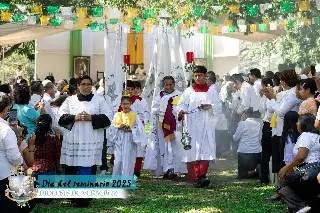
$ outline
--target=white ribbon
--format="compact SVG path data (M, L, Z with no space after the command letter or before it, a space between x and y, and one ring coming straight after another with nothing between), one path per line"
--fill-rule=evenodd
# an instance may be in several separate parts
M62 16L72 16L73 15L72 11L72 7L60 7L60 9Z
M16 4L16 7L23 13L25 13L27 9L27 6L26 5Z
M247 31L247 25L239 25L239 32L244 33Z
M276 30L277 30L277 26L278 26L277 22L270 22L270 30L273 30L271 31Z
M71 20L65 20L64 23L64 28L67 29L72 29L73 27L73 21Z
M272 4L270 3L266 3L264 4L260 4L260 12L263 14L267 9L271 9L272 8Z

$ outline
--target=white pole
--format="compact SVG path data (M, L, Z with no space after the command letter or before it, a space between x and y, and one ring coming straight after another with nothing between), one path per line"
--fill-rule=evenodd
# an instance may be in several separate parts
M1 76L2 82L3 84L4 82L4 46L3 45L1 46L2 52L2 60L1 64L2 70L1 74L2 78Z

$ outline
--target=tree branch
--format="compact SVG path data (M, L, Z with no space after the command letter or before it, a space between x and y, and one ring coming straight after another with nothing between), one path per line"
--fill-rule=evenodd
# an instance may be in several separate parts
M18 43L20 44L16 44L12 46L10 46L12 47L5 52L4 53L4 58L8 57L12 54L20 47L22 43ZM3 60L3 55L1 50L0 59L1 60Z

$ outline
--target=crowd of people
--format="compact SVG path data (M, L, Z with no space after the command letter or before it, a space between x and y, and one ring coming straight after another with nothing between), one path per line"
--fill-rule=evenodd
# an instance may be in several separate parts
M140 177L142 169L147 170L156 176L161 176L165 179L174 179L183 174L187 174L188 181L193 182L195 187L206 187L211 183L207 175L210 162L214 162L217 158L237 153L239 179L256 178L260 180L261 185L275 184L277 190L270 200L285 202L291 212L320 212L319 203L320 185L316 179L320 169L320 138L319 134L320 120L319 102L317 96L319 81L315 74L305 69L303 75L298 75L293 69L275 73L268 71L263 77L259 69L251 69L249 76L239 74L225 75L221 82L212 71L208 72L204 66L196 66L190 86L181 92L175 89L175 79L171 76L165 76L162 81L162 90L155 95L151 107L141 95L143 88L141 82L125 81L123 94L118 94L117 99L109 103L104 93L104 79L96 83L88 76L56 82L52 75L41 81L29 82L20 78L0 86L0 189L6 190L11 167L23 165L26 174L35 176L60 174L73 175L85 175L106 174L108 169L107 154L111 156L112 175L123 175ZM0 197L0 203L7 208L5 212L28 212L32 207L19 209L3 193ZM72 204L79 207L88 207L91 199L71 199ZM47 203L51 200L36 201Z

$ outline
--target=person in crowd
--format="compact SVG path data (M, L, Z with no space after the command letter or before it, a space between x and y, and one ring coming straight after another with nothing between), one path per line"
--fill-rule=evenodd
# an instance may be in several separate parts
M46 76L44 80L45 82L45 80L49 80L51 82L55 85L56 81L55 83L55 79L53 75L48 75L50 76Z
M43 86L41 82L34 82L31 86L31 95L32 93L29 103L30 104L33 106L35 106L42 98L44 91L44 90Z
M28 134L26 139L28 139L34 132L36 128L35 122L38 118L40 116L41 112L44 112L44 107L42 103L38 102L34 107L30 105L29 104L31 96L30 95L30 91L28 87L23 85L19 85L15 88L14 93L14 100L15 104L13 108L17 110L17 117L20 123L27 128Z
M14 132L10 127L5 119L7 114L11 107L11 99L5 93L0 93L0 162L1 160L0 169L0 191L3 193L0 193L0 204L2 212L19 213L19 208L15 202L9 199L5 195L5 191L9 185L9 181L8 177L12 175L10 169L23 163L23 159L19 151L17 139Z
M182 93L175 89L175 79L171 76L165 76L162 81L163 89L158 96L154 99L151 112L152 116L149 138L144 165L144 169L150 170L155 175L163 175L163 179L174 179L179 173L186 173L186 164L181 162L183 152L183 148L181 142L181 126L177 120L176 107Z
M52 119L50 115L46 114L42 114L37 120L37 126L35 132L36 139L35 140L35 147L36 149L34 159L33 170L36 177L39 175L53 175L57 173L57 172L61 172L60 164L60 160L61 148L59 139L52 128Z
M211 181L206 177L207 173L209 162L216 159L216 153L215 132L214 127L212 122L213 114L211 110L218 100L214 100L212 96L208 94L209 87L206 82L206 77L207 69L203 66L197 66L194 70L194 78L195 82L192 86L187 88L182 95L180 102L177 107L178 115L178 120L181 121L185 119L186 127L191 137L191 149L184 152L183 162L187 163L188 177L190 181L196 181L196 187L205 187L209 185Z
M219 96L219 89L217 88L216 81L216 77L214 73L212 72L208 72L206 76L207 80L206 81L209 87L208 94L211 95L214 100L216 100L216 104L213 107L213 122L215 129L216 148L216 152L217 156L219 156L223 153L229 150L230 146L230 144L228 140L228 125L227 120L225 115L222 111L222 103Z
M218 84L217 83L217 78L214 72L213 71L209 71L206 75L208 79L212 79L210 80L211 84L211 87L215 89L218 94L219 94L220 90L220 88Z
M49 103L53 101L55 97L55 94L54 85L51 81L47 80L44 80L42 83L44 89L43 100Z
M270 143L272 135L272 128L270 125L271 118L273 114L269 112L267 106L268 99L263 95L263 91L269 87L273 87L273 83L272 79L268 78L263 78L261 82L261 86L262 88L260 92L260 97L261 95L260 101L259 110L263 118L262 136L261 141L262 150L261 159L261 170L260 183L263 185L268 185L269 183L269 165L270 159L272 155L272 143Z
M134 82L135 86L134 91L134 95L139 97L142 99L140 100L143 107L144 113L144 122L142 123L147 124L149 121L150 123L150 115L148 104L146 100L147 99L145 99L141 97L142 89L142 84L138 81L136 81Z
M219 95L221 99L221 101L225 104L227 104L227 100L231 100L231 95L233 83L230 76L229 75L225 75L224 78L224 83L222 85Z
M249 80L253 85L253 87L255 91L257 98L258 96L259 102L260 100L261 83L261 73L259 69L255 68L253 69L251 69L250 72L249 76Z
M138 64L138 67L135 72L135 75L137 79L141 84L143 86L144 86L147 76L146 71L144 69L144 64L140 64L139 66Z
M121 99L121 105L122 111L116 113L112 122L112 126L108 130L107 138L111 143L113 147L115 158L112 175L125 175L130 176L134 174L134 169L136 160L137 152L138 145L145 146L146 144L141 145L141 143L145 143L147 141L145 133L144 127L141 121L138 117L136 113L132 112L130 108L131 104L131 100L129 96L123 96Z
M67 84L64 80L60 80L59 82L58 80L57 87L57 93L56 91L54 100L56 100L62 95L63 95L64 92L63 89Z
M92 94L92 79L88 76L85 75L79 79L78 90L79 88L79 94L68 97L63 103L59 110L59 114L60 118L58 124L71 132L64 134L61 155L61 159L60 163L65 165L65 173L68 175L92 175L92 167L96 165L101 165L104 136L104 129L110 126L110 119L112 116L112 112L107 104L106 100L103 97ZM72 202L77 206L86 207L90 204L89 200L73 200Z
M264 78L266 78L273 79L274 77L274 73L271 71L267 71L265 74Z
M272 137L271 141L272 145L272 172L276 174L278 173L283 164L280 158L280 145L284 122L284 117L286 113L290 111L294 111L298 112L299 107L301 100L296 97L296 85L299 80L298 76L294 70L284 70L280 76L282 89L285 91L275 94L273 88L266 88L263 92L264 94L270 101L267 102L267 107L269 112L273 113L270 124L272 128ZM279 200L280 198L276 193L270 200ZM276 177L275 184L279 185Z
M238 126L234 135L233 136L234 141L238 142L238 179L254 178L258 178L258 173L257 168L261 161L261 154L262 148L260 144L261 134L261 121L259 112L255 111L250 107L247 112L247 117L245 121L239 122Z
M294 111L290 111L285 115L284 120L284 124L280 147L280 158L285 164L286 165L294 159L293 149L295 145L300 134L299 133L297 129L297 124L299 115L298 113Z
M274 90L275 94L276 94L282 91L282 89L280 81L280 72L276 72L274 75L273 80Z
M320 186L317 182L315 176L313 181L308 182L301 180L300 173L298 172L292 172L295 167L301 168L309 164L310 165L314 163L319 163L320 155L320 137L317 133L317 131L313 124L314 124L315 120L315 116L311 114L304 114L299 116L297 127L298 132L301 134L298 139L294 147L293 152L295 156L293 160L283 167L281 169L279 172L279 177L284 179L284 183L277 191L283 199L291 212L303 212L301 213L310 212L320 212L319 200L318 196L320 191Z
M58 133L58 134L63 135L64 129L63 127L59 126L58 122L59 120L59 110L61 106L67 98L68 96L66 95L62 95L64 96L61 96L57 99L54 101L50 103L52 114L53 112L54 119L53 117L52 122L56 122L51 125L56 128L53 129Z
M313 75L311 71L311 67L309 66L310 67L306 67L301 70L300 75L301 79L303 79L312 78L313 76Z
M311 78L307 78L300 81L300 88L299 92L300 96L303 101L300 106L299 111L299 115L309 113L314 115L315 116L317 115L318 105L317 101L315 99L315 94L317 90L317 86L315 80Z
M246 110L250 108L253 108L254 111L258 111L259 107L259 99L255 91L254 87L249 84L250 83L245 82L243 77L239 74L233 74L231 78L234 83L234 87L236 90L240 90L240 103L238 107L237 108L237 114L241 115L242 116L242 120L244 120Z
M4 84L0 85L0 92L4 93L9 96L11 95L11 88L9 84Z
M17 81L17 85L21 85L28 86L28 83L26 79L20 79L18 80Z

